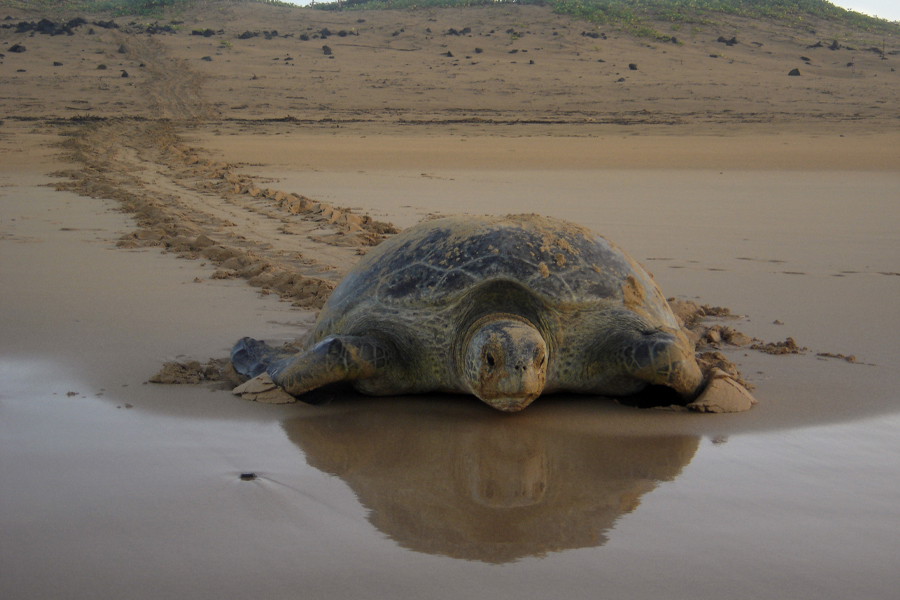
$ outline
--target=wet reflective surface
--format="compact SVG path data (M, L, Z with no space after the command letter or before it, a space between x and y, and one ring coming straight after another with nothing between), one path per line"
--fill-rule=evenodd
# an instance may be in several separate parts
M340 395L324 406L268 406L244 402L225 391L203 386L161 387L144 383L164 359L225 355L236 337L251 332L270 341L289 340L305 317L237 283L193 282L209 275L199 265L148 252L129 253L109 249L123 216L104 212L102 204L38 188L18 196L8 188L3 199L2 279L3 335L0 347L0 595L4 598L384 598L388 597L595 598L894 598L900 581L895 562L900 553L900 418L897 414L896 314L896 277L859 276L847 318L824 333L821 324L833 318L848 281L801 266L815 276L784 280L748 261L734 261L734 280L745 278L791 297L823 299L785 311L800 341L826 336L835 351L852 350L876 366L821 359L812 354L797 357L739 356L743 368L754 376L760 405L744 415L703 415L632 409L594 398L546 397L516 415L499 415L476 400L456 397L377 399ZM705 297L740 295L741 289L717 289L699 269L683 271ZM767 329L771 309L762 292L751 326ZM864 255L896 242L881 237L876 246L854 245Z
M639 507L642 496L654 490L661 481L672 481L691 460L700 442L697 436L669 435L650 437L618 436L570 430L565 409L539 418L504 415L467 403L463 409L451 399L345 401L345 410L330 408L286 421L283 425L289 439L302 450L309 465L344 480L367 510L369 523L403 547L423 553L498 563L570 549L603 545L615 520Z

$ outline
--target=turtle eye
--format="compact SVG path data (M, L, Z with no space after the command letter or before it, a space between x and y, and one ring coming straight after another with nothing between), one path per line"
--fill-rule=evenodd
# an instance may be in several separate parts
M494 357L492 353L488 352L485 357L487 363L490 367L494 367L496 362Z

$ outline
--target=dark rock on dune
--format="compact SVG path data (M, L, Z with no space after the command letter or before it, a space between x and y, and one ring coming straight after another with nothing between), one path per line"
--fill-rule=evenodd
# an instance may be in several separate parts
M519 50L517 49L513 49L508 52L510 54L514 54L518 53Z
M309 41L310 39L310 37L306 34L305 33L299 35L299 39L302 41Z
M105 70L107 69L107 65L103 64L99 64L97 67L97 70Z
M837 40L834 40L830 46L829 47L830 50L835 51L841 49L841 46Z
M811 62L811 59L809 57L801 56L800 59L806 62Z
M201 57L201 60L208 62L210 62L213 60L211 56L203 56L205 57Z
M583 31L581 34L582 36L587 37L594 39L599 39L601 36L601 34L597 32L589 32Z
M192 30L191 35L198 36L209 37L214 36L216 32L209 28L205 29L196 29Z
M14 53L21 53L26 51L25 47L19 44L14 44L14 45L10 47L8 51Z
M454 56L451 51L447 51L444 55L452 58Z
M118 29L119 25L112 20L106 21L94 21L93 24L102 28L109 29Z
M255 32L251 32L248 30L239 35L238 38L243 40L246 39L250 39L259 35L259 33Z
M32 21L30 22L23 21L16 24L16 33L26 33L30 32L32 36L36 33L53 36L60 35L74 35L73 27L77 27L81 24L75 19L63 24L61 24L46 18L44 18L37 22ZM3 28L11 28L11 26L4 25Z
M318 32L322 39L326 39L329 35L330 36L334 34L327 28L324 28Z
M717 40L718 42L723 43L728 46L733 46L739 43L735 37L729 38L731 39L727 39L723 36L720 36Z
M483 49L481 48L476 47L474 51L475 51L476 54L479 54L483 52Z
M40 33L52 35L56 34L60 27L57 23L45 18L40 20L37 24L34 29Z
M634 71L638 70L638 66L634 63L631 63L627 66L629 66L629 69Z
M122 70L121 75L122 78L128 78L129 76L128 72L124 70Z
M125 45L123 44L124 45L120 45L117 51L119 53L125 54L127 53L127 49Z
M54 67L63 66L63 64L62 62L54 61L53 64Z
M800 70L796 68L794 68L787 74L790 76L800 76L801 74Z
M332 55L332 49L328 46L323 44L322 49L325 56L328 56Z

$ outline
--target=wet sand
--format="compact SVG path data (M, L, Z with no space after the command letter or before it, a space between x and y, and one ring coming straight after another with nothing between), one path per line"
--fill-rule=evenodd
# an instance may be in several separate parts
M117 90L124 107L177 120L59 121L67 100L34 93L37 100L0 128L0 305L4 314L0 354L0 596L12 598L307 597L581 597L664 598L676 597L892 598L896 590L898 450L897 304L900 234L895 203L900 176L890 103L860 119L786 119L759 129L749 123L657 125L429 123L412 128L373 108L364 122L323 122L312 108L313 123L178 120L209 114L227 80L163 77L196 39L172 36L144 58L162 86L152 95ZM769 342L792 337L809 351L780 357L723 344L722 350L756 387L757 406L745 414L713 415L634 409L591 397L545 397L515 415L499 414L472 398L440 396L377 399L341 394L324 406L256 404L234 397L222 382L174 387L145 383L166 362L225 357L233 341L246 334L272 342L293 341L310 327L320 295L385 231L378 221L404 228L431 214L535 212L574 220L606 235L651 270L666 295L729 308L741 318L712 319ZM293 287L270 286L242 271L265 263L264 271L302 273ZM270 7L234 6L242 31L271 21ZM114 113L105 90L84 88L94 107ZM284 106L274 101L259 116L277 118ZM855 355L853 363L816 353ZM220 18L204 12L195 24Z

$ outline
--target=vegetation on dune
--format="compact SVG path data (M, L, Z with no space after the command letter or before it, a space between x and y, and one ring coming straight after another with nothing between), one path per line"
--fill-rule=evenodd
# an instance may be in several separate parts
M719 15L773 19L792 26L802 25L809 18L822 18L856 30L869 31L880 30L898 32L900 27L887 21L838 7L826 0L511 0L511 3L548 6L558 13L596 24L620 27L636 34L654 37L666 37L654 31L649 24L653 22L690 23L710 23ZM442 8L469 6L496 5L505 0L338 0L331 2L313 4L314 8L322 10L360 10L383 9Z
M0 6L49 11L59 10L103 14L108 14L112 16L137 15L161 18L164 13L200 6L216 4L218 0L0 0ZM276 0L243 0L241 1L255 2L292 7L296 5Z
M620 28L640 36L670 39L653 28L661 22L669 22L676 28L681 24L694 24L715 23L722 15L774 20L793 27L808 27L809 18L824 19L845 28L872 33L900 33L900 21L894 23L838 7L826 0L335 0L311 4L312 8L323 10L356 10L446 8L495 5L503 3L549 6L554 12L595 24ZM63 9L117 15L139 15L160 17L168 11L215 4L218 0L0 0L0 6L53 10ZM277 0L244 0L284 6L296 6Z

